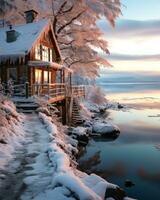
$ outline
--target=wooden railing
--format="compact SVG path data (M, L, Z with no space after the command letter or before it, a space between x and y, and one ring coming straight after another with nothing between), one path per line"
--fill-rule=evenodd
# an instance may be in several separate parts
M18 93L22 95L19 95L20 96L24 96L27 98L30 96L37 96L41 97L45 96L49 99L60 97L60 99L67 97L75 97L73 96L80 97L85 96L85 86L83 85L76 85L70 86L66 84L61 83L45 84L32 84L30 87L28 82L27 82L24 84L14 85L13 97L14 96L18 96L18 95Z
M65 88L65 84L60 84L56 83L54 84L50 84L49 87L49 96L52 98L59 96L65 96L66 92Z
M32 95L41 96L45 96L45 95L49 97L49 98L53 98L59 96L64 96L65 94L65 84L55 83L53 84L33 84L31 87L31 93Z
M85 86L83 85L76 85L75 87L75 85L71 87L73 89L71 89L73 97L74 96L78 96L76 97L83 96L85 97Z
M26 93L26 86L25 88L26 84L11 84L9 85L4 83L2 84L3 88L3 90L2 88L4 94L10 96L24 96Z
M85 86L83 85L69 86L65 84L59 83L56 83L52 84L34 84L30 87L32 87L32 95L43 96L49 96L47 97L52 98L60 96L67 96L67 97L71 96L75 96L79 97L81 96L85 96Z

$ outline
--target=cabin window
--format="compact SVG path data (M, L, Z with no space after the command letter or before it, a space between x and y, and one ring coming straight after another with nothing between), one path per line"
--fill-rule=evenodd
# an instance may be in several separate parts
M48 83L48 71L44 71L44 83ZM49 72L49 83L51 83L51 72Z
M35 83L41 83L42 81L42 70L36 69L35 70Z
M41 50L40 45L37 45L35 48L35 59L40 60L41 58Z
M35 59L50 62L48 61L52 62L53 60L53 49L46 47L48 46L41 45L37 45L35 48Z
M54 61L53 60L53 50L51 49L49 49L50 57L50 62Z
M45 46L42 45L42 60L45 61L49 61L49 48Z
M7 74L7 78L8 80L11 79L15 82L17 81L17 69L15 68L8 68Z

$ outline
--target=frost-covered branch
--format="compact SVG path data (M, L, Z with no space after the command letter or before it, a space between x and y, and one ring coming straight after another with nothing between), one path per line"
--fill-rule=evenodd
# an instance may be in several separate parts
M40 0L34 1L28 0L24 1L18 0L14 0L14 4L18 10L13 9L11 13L6 13L6 19L12 22L12 24L16 23L20 23L24 22L24 18L21 13L22 13L31 7L36 10L39 14L39 19L46 17L52 19L53 29L61 50L62 56L65 60L64 63L66 67L71 67L74 72L88 78L95 78L99 73L99 67L103 65L107 67L110 65L107 60L107 54L109 53L107 41L104 39L103 34L100 28L98 27L97 22L99 19L100 21L103 16L103 20L108 20L114 27L115 20L121 13L120 9L121 5L120 0L105 0L107 1L91 0ZM103 55L98 53L99 50L105 53ZM97 53L94 49L98 49ZM11 3L11 0L7 1ZM95 62L89 62L93 60Z
M71 19L65 24L60 27L57 31L58 34L65 28L71 24L73 23L73 21L80 17L85 11L84 9L83 11L82 11L75 16Z

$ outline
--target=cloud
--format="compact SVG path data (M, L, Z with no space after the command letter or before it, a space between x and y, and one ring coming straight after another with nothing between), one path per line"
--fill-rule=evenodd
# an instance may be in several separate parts
M104 32L104 37L108 42L111 55L107 58L111 61L131 61L130 63L133 61L137 61L137 63L141 61L158 63L160 60L160 20L148 20L144 21L132 20L124 19L118 20L115 28L112 28L104 19L99 22L99 26L101 27Z
M160 61L160 54L152 55L135 55L119 54L113 53L108 57L110 60L114 60L117 61L115 60L124 61L142 61L140 60L145 61Z
M140 72L135 71L131 73L130 71L116 71L112 69L107 69L103 68L102 70L101 68L101 75L99 79L97 79L100 83L104 83L106 82L108 83L119 82L117 83L122 82L145 82L147 81L152 82L152 81L156 82L160 82L160 73L156 73L155 71L147 71L149 72L139 71ZM159 88L159 85L157 85L157 88ZM154 84L154 88L156 88L155 86Z
M99 25L105 33L107 36L112 37L116 37L114 36L126 38L126 36L131 37L138 37L142 36L145 37L150 36L148 37L155 36L159 36L160 30L160 20L148 20L144 21L132 20L118 20L115 28L112 28L105 20L101 20L99 23Z

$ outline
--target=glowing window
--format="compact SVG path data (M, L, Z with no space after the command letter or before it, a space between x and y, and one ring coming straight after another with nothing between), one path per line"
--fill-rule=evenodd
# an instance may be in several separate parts
M48 83L48 71L44 71L44 83ZM49 83L51 83L51 72L49 72Z
M36 45L35 50L35 59L40 60L41 58L40 53L41 55L40 51L41 53L40 49L40 45Z
M50 62L54 61L53 60L52 48L51 50L50 48Z
M35 83L41 83L42 81L42 70L36 69L35 70Z
M42 61L47 61L48 63L48 61L52 62L53 60L53 50L52 49L47 47L47 46L42 45L41 47L41 45L37 45L35 48L35 59L40 60L41 60L41 54L42 56Z
M45 61L49 61L49 51L48 47L42 45L42 60Z

